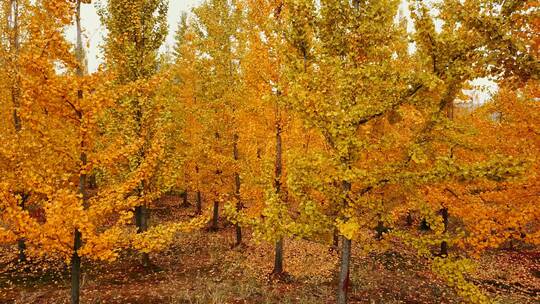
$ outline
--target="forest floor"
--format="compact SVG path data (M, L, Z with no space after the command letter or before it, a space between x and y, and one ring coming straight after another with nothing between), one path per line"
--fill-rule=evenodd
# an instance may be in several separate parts
M231 249L231 245L234 241L234 227L228 226L217 232L202 231L178 236L177 241L167 251L150 255L154 266L149 269L141 268L136 253L125 253L114 263L96 263L83 260L81 303L128 303L139 304L148 303L211 304L215 303L246 304L270 303L274 304L299 303L314 304L334 303L335 279L338 256L325 245L304 240L287 240L285 248L285 267L290 276L283 282L268 281L273 263L273 247L268 244L255 242L247 236L243 247ZM350 303L464 303L455 291L432 273L426 260L420 259L412 252L395 245L392 250L359 256L360 248L353 248ZM480 259L476 274L472 278L484 292L499 303L540 303L540 251L505 251L487 253ZM69 303L69 283L68 268L63 262L32 260L24 267L15 264L16 247L0 247L0 303ZM178 200L168 199L154 213L155 218L174 217L187 217L194 210L177 208L179 214L166 214Z

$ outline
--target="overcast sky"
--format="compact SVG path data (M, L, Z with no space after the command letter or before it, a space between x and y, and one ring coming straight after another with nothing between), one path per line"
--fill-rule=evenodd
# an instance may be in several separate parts
M88 63L90 72L95 71L102 60L102 55L98 46L102 43L105 31L99 20L96 10L95 4L83 4L81 11L81 17L85 36L88 47L87 52ZM168 22L169 24L169 35L165 47L173 45L173 39L181 13L184 11L188 11L201 0L169 0ZM71 36L71 39L75 40L75 32L71 29L67 34ZM93 1L100 4L105 4L106 0Z

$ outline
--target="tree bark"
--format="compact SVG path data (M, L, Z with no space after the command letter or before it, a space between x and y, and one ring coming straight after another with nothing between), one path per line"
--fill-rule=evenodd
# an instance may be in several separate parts
M213 214L212 223L210 228L212 231L216 231L218 230L219 212L219 203L218 201L214 201L213 208Z
M281 202L281 196L283 163L282 158L282 136L281 115L278 102L276 102L276 121L275 137L276 143L275 166L275 174L274 187L280 204ZM274 268L272 274L276 276L280 276L284 274L283 261L283 248L284 240L281 236L275 244L275 251ZM280 94L278 91L278 98Z
M241 184L240 175L238 169L234 172L235 186L235 191L234 195L236 202L236 209L239 213L243 207L241 199L240 188L241 190ZM239 157L238 142L239 138L238 134L234 134L233 139L233 156L236 164L238 165ZM235 225L236 235L236 239L235 246L240 246L242 243L242 229L238 221Z
M79 304L80 290L81 263L81 259L78 253L78 251L82 245L82 237L81 233L77 227L74 232L73 252L71 262L71 304ZM79 192L82 198L83 209L86 210L88 207L88 200L86 186L87 181L87 177L86 173L82 173L79 177ZM82 151L80 155L81 165L81 171L84 172L87 161L87 157L84 151L84 140L82 140L81 149ZM78 93L80 98L82 98L82 92L80 89ZM78 9L80 6L80 0L78 2ZM82 113L80 116L82 122Z
M339 232L337 228L334 228L332 239L332 250L335 250L337 252L339 249Z
M21 264L22 263L27 261L26 252L25 253L26 247L26 243L24 238L19 238L17 242L18 248L18 260ZM25 194L21 195L20 207L24 210L26 207L26 202L28 198L29 195Z
M196 210L197 214L201 214L202 212L202 201L201 192L199 189L196 193Z
M71 304L79 304L80 294L80 288L81 266L81 259L79 255L78 256L78 251L81 245L81 234L78 229L75 229L74 234L74 241L73 252L71 260Z
M71 304L79 304L80 292L81 263L81 259L78 252L82 245L82 237L81 233L77 227L74 232L73 251L71 261ZM83 174L80 174L79 181L79 192L82 197L83 208L86 210L88 206L88 201L86 188L87 176L84 172ZM82 152L80 157L83 169L87 163L86 153ZM83 149L84 147L84 140L83 142Z
M22 263L27 261L25 250L26 250L26 243L24 238L20 238L17 242L18 252L18 260L21 264Z
M282 178L282 172L283 168L282 159L282 129L280 121L276 122L276 144L275 167L275 176L274 185L276 193L278 196L281 194Z
M342 246L341 253L340 270L338 280L337 303L340 304L346 304L347 302L348 292L350 279L349 276L350 269L351 247L352 241L344 236L342 236ZM346 206L347 204L346 198L348 193L350 192L352 186L350 182L344 180L342 183L342 187L345 195L343 205Z
M280 276L283 275L284 271L283 263L284 245L284 240L285 239L281 238L276 242L275 247L275 251L274 268L272 272L272 274L276 276Z
M188 197L188 191L186 190L183 191L181 195L182 202L180 206L182 208L188 208L192 205L189 204Z
M443 220L444 230L443 232L445 237L446 237L448 229L449 219L449 211L447 207L445 206L444 205L440 212ZM449 120L453 121L454 117L454 104L453 99L447 103L446 108L446 115ZM445 240L441 242L440 254L443 258L444 257L448 256L448 244L446 240ZM452 150L450 150L451 158L452 156Z
M376 239L378 240L382 240L385 232L386 234L389 230L388 227L385 226L383 221L378 221L378 223L375 230L376 230Z
M18 134L21 131L22 127L20 115L20 82L18 60L20 50L19 27L19 22L18 18L19 12L19 5L18 0L10 0L9 8L8 27L10 30L11 39L10 40L11 66L13 77L11 85L11 95L13 107L13 121L15 129Z
M73 250L71 261L71 304L79 304L80 296L81 261L78 251L82 245L82 235L78 228L74 229ZM85 211L88 207L87 184L86 164L87 166L87 156L85 152L85 133L80 133L81 138L80 151L80 161L81 163L79 179L79 194L81 195L83 208ZM81 0L77 0L76 5L76 25L77 35L76 56L78 63L76 71L78 77L84 77L84 52L82 40L82 32L80 15L81 9ZM76 110L81 126L85 120L84 119L82 110ZM78 89L77 96L79 100L83 99L83 93L82 89Z
M337 304L346 304L347 302L348 293L350 282L350 267L351 249L352 241L343 236L342 237L342 244L341 257L340 268L338 289Z
M446 236L448 228L449 220L449 215L448 208L444 207L441 210L441 215L443 220L444 230L444 235ZM443 258L444 257L448 256L448 245L447 241L442 241L441 243L440 254Z
M235 229L236 241L234 246L240 246L242 243L242 229L238 222L235 225Z
M149 210L146 206L142 205L141 206L137 206L135 212L136 219L137 233L143 233L147 231L148 229L148 224ZM145 252L144 251L141 255L141 262L143 267L149 267L150 265L150 261L149 254Z

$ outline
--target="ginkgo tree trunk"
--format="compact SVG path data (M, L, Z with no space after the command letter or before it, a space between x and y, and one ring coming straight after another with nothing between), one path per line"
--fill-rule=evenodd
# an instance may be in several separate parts
M274 169L275 173L274 182L275 193L279 200L279 203L283 203L282 182L283 184L283 141L282 137L283 129L283 125L280 106L280 102L276 100L275 111L275 158ZM283 257L284 259L284 240L282 235L276 242L275 247L274 267L272 273L278 277L284 275ZM280 92L276 98L280 98Z
M75 110L75 114L79 121L81 133L79 136L81 137L79 150L80 152L79 162L80 160L79 189L79 194L82 201L83 208L88 208L87 177L86 169L87 163L87 157L85 131L83 125L84 120L89 118L84 117L84 111L79 110ZM73 254L71 260L71 304L78 304L80 297L81 259L78 252L82 245L82 236L79 228L75 228L74 232L73 249ZM82 38L81 11L81 0L77 0L75 10L76 41L75 56L77 61L76 76L82 78L84 75L86 70L85 65L85 56ZM84 98L84 92L80 87L77 91L77 98L81 100Z

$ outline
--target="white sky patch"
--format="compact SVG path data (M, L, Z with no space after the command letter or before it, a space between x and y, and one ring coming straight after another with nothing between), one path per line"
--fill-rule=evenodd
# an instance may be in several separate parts
M470 82L471 86L471 90L462 90L470 99L465 101L466 103L470 103L474 106L483 104L493 97L497 92L499 88L498 84L493 80L486 78L477 78Z

